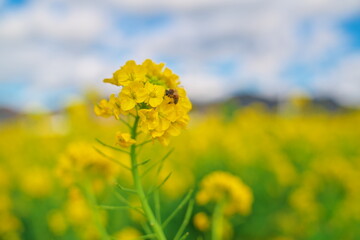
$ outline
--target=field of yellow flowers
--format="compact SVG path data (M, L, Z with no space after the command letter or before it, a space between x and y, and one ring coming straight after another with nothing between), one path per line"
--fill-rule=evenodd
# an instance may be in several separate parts
M155 94L153 100L145 103L149 106L137 112L129 113L123 118L102 118L95 115L105 115L108 102L102 101L94 108L98 98L90 96L91 101L73 103L57 113L28 114L0 123L0 239L84 239L88 240L105 239L129 240L134 239L216 240L259 239L279 240L306 239L360 239L360 112L355 110L332 113L311 110L311 106L293 104L288 111L273 113L258 105L226 112L223 108L191 111L189 125L180 135L168 141L167 136L179 134L172 127L176 121L187 122L188 103L182 103L185 110L160 133L151 124L152 111L160 111L160 103ZM136 105L147 101L139 95L138 102L124 102L129 112ZM133 86L137 92L144 87L156 92L162 92L145 84ZM133 118L134 126L139 122L139 130L122 121ZM141 139L141 131L158 140ZM171 93L165 92L171 101L177 101ZM134 163L134 153L138 159Z
M171 149L175 150L164 163L160 174L162 178L173 172L168 180L159 190L162 212L161 218L165 219L187 194L193 188L195 196L201 196L206 187L202 183L213 174L229 184L236 175L247 187L238 193L245 195L244 209L226 214L224 239L356 239L360 237L360 180L360 112L329 114L304 114L282 115L269 113L257 107L250 107L226 115L211 111L200 114L194 110L190 126L165 149L158 143L151 144L142 154L156 161ZM143 234L143 216L134 209L121 208L123 194L115 182L122 182L124 186L131 186L130 175L125 169L100 155L95 149L100 149L127 165L122 153L106 149L94 139L98 138L113 144L113 133L120 129L117 120L101 119L93 115L92 106L79 103L67 107L63 112L52 114L39 114L27 115L8 122L2 122L0 128L1 139L0 144L0 239L102 239L97 224L105 226L106 231L115 239L135 239ZM196 201L187 230L190 239L211 239L211 217L214 212L213 206ZM76 181L89 181L99 207L95 208L79 188ZM164 230L172 237L183 220L186 209L182 208ZM138 200L130 192L124 196L136 205ZM149 175L145 183L151 186L153 178ZM228 179L220 174L229 174ZM69 158L74 160L72 165Z

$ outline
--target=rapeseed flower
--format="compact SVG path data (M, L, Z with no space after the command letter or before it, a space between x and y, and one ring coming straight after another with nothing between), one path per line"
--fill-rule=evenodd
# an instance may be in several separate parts
M146 102L152 107L156 107L162 103L165 92L165 88L163 86L155 85L152 84L148 82L145 85L145 87L148 92L148 98Z
M103 82L122 87L117 96L111 95L109 100L102 99L95 107L95 111L96 115L106 117L113 116L117 119L120 119L122 115L129 115L133 116L139 120L139 130L144 133L150 135L152 139L156 139L163 144L168 145L170 136L176 136L180 134L181 130L187 126L189 118L188 113L192 109L192 104L188 98L185 90L180 86L179 77L176 75L162 63L157 64L149 59L138 65L135 61L129 61L122 67L114 73L112 78L106 79ZM123 147L128 147L136 143L130 139L130 134L121 133L117 135L119 145Z
M50 172L46 169L44 168L35 167L31 168L27 171L23 173L21 180L21 186L22 190L30 196L34 198L43 198L49 196L52 190L53 186L52 178L51 177Z
M141 82L132 82L125 86L120 93L119 97L121 109L125 111L128 111L132 109L136 106L136 104L144 102L148 97L148 92L145 88L143 83Z
M69 145L64 153L59 157L58 164L56 170L57 176L61 179L63 184L68 186L72 184L77 181L79 177L84 176L92 176L93 178L100 177L107 179L108 181L112 181L118 174L120 169L118 165L103 156L98 152L94 149L92 145L86 142L74 142Z
M244 184L240 178L229 173L220 171L216 171L206 176L201 182L200 186L200 190L196 197L197 203L200 205L205 205L211 202L220 203L224 203L224 213L227 215L232 215L238 213L242 215L246 215L250 213L253 200L252 190L246 185Z
M58 236L62 236L66 231L68 227L67 223L66 218L64 215L64 213L58 210L54 210L49 214L47 219L48 225L50 229L54 234Z
M199 212L194 216L193 221L194 226L199 230L203 232L207 231L210 227L210 221L209 217L206 213L202 212Z
M132 139L130 134L128 133L117 132L116 137L118 141L117 140L117 144L118 144L123 147L129 147L131 145L136 143L136 140Z
M138 65L137 65L135 61L131 60L127 61L125 65L118 70L113 74L113 78L108 79L104 79L104 82L110 83L119 86L126 86L132 82L137 81L145 81L146 76L146 72L145 69Z

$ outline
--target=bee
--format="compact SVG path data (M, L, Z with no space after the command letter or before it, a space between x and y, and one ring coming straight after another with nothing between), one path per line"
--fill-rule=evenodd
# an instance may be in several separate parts
M177 104L179 100L179 96L177 91L174 89L169 89L167 90L166 91L166 96L168 96L168 97L173 99L175 105L176 104Z

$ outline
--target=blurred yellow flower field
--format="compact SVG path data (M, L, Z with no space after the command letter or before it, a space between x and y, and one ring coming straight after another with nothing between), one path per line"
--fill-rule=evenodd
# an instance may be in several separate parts
M222 115L220 110L201 113L195 110L192 115L192 121L187 130L173 140L168 148L175 150L163 164L160 174L160 179L173 172L167 182L160 188L162 219L167 217L190 189L194 189L197 199L190 223L186 228L190 239L210 239L211 221L215 205L209 200L218 198L222 191L234 191L234 201L221 224L225 224L223 239L357 239L360 235L360 188L359 184L360 168L360 112L356 111L340 113L316 113L309 111L293 113L270 113L257 106L253 106ZM1 124L0 185L0 233L1 239L101 239L101 234L96 226L102 224L114 239L131 239L145 234L143 229L144 221L136 206L132 209L123 208L122 198L115 184L121 182L124 187L132 186L131 176L125 169L101 155L97 149L127 166L130 164L124 154L104 147L94 139L98 138L109 143L115 143L114 132L123 131L116 119L100 119L93 114L91 104L74 103L59 113L28 115ZM147 156L154 161L166 153L163 146L155 142L141 152L139 156ZM88 197L81 192L78 184L86 180L95 194L99 207L94 207ZM183 208L178 216L168 223L165 232L171 237L181 222L185 212ZM154 173L144 174L144 184L149 187L154 184ZM225 175L248 186L240 192ZM211 189L210 177L216 173L220 182ZM155 203L153 199L149 199L151 206ZM129 192L126 197L134 198Z

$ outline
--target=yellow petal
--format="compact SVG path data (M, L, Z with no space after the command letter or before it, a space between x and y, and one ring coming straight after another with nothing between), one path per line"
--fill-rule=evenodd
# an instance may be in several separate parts
M150 98L149 102L150 106L155 107L159 106L162 102L163 100L163 98Z
M128 111L134 108L136 104L136 103L133 99L129 98L122 98L120 101L120 105L122 110L124 111Z
M141 88L137 90L136 95L136 102L139 103L144 102L148 96L148 92L145 88Z

